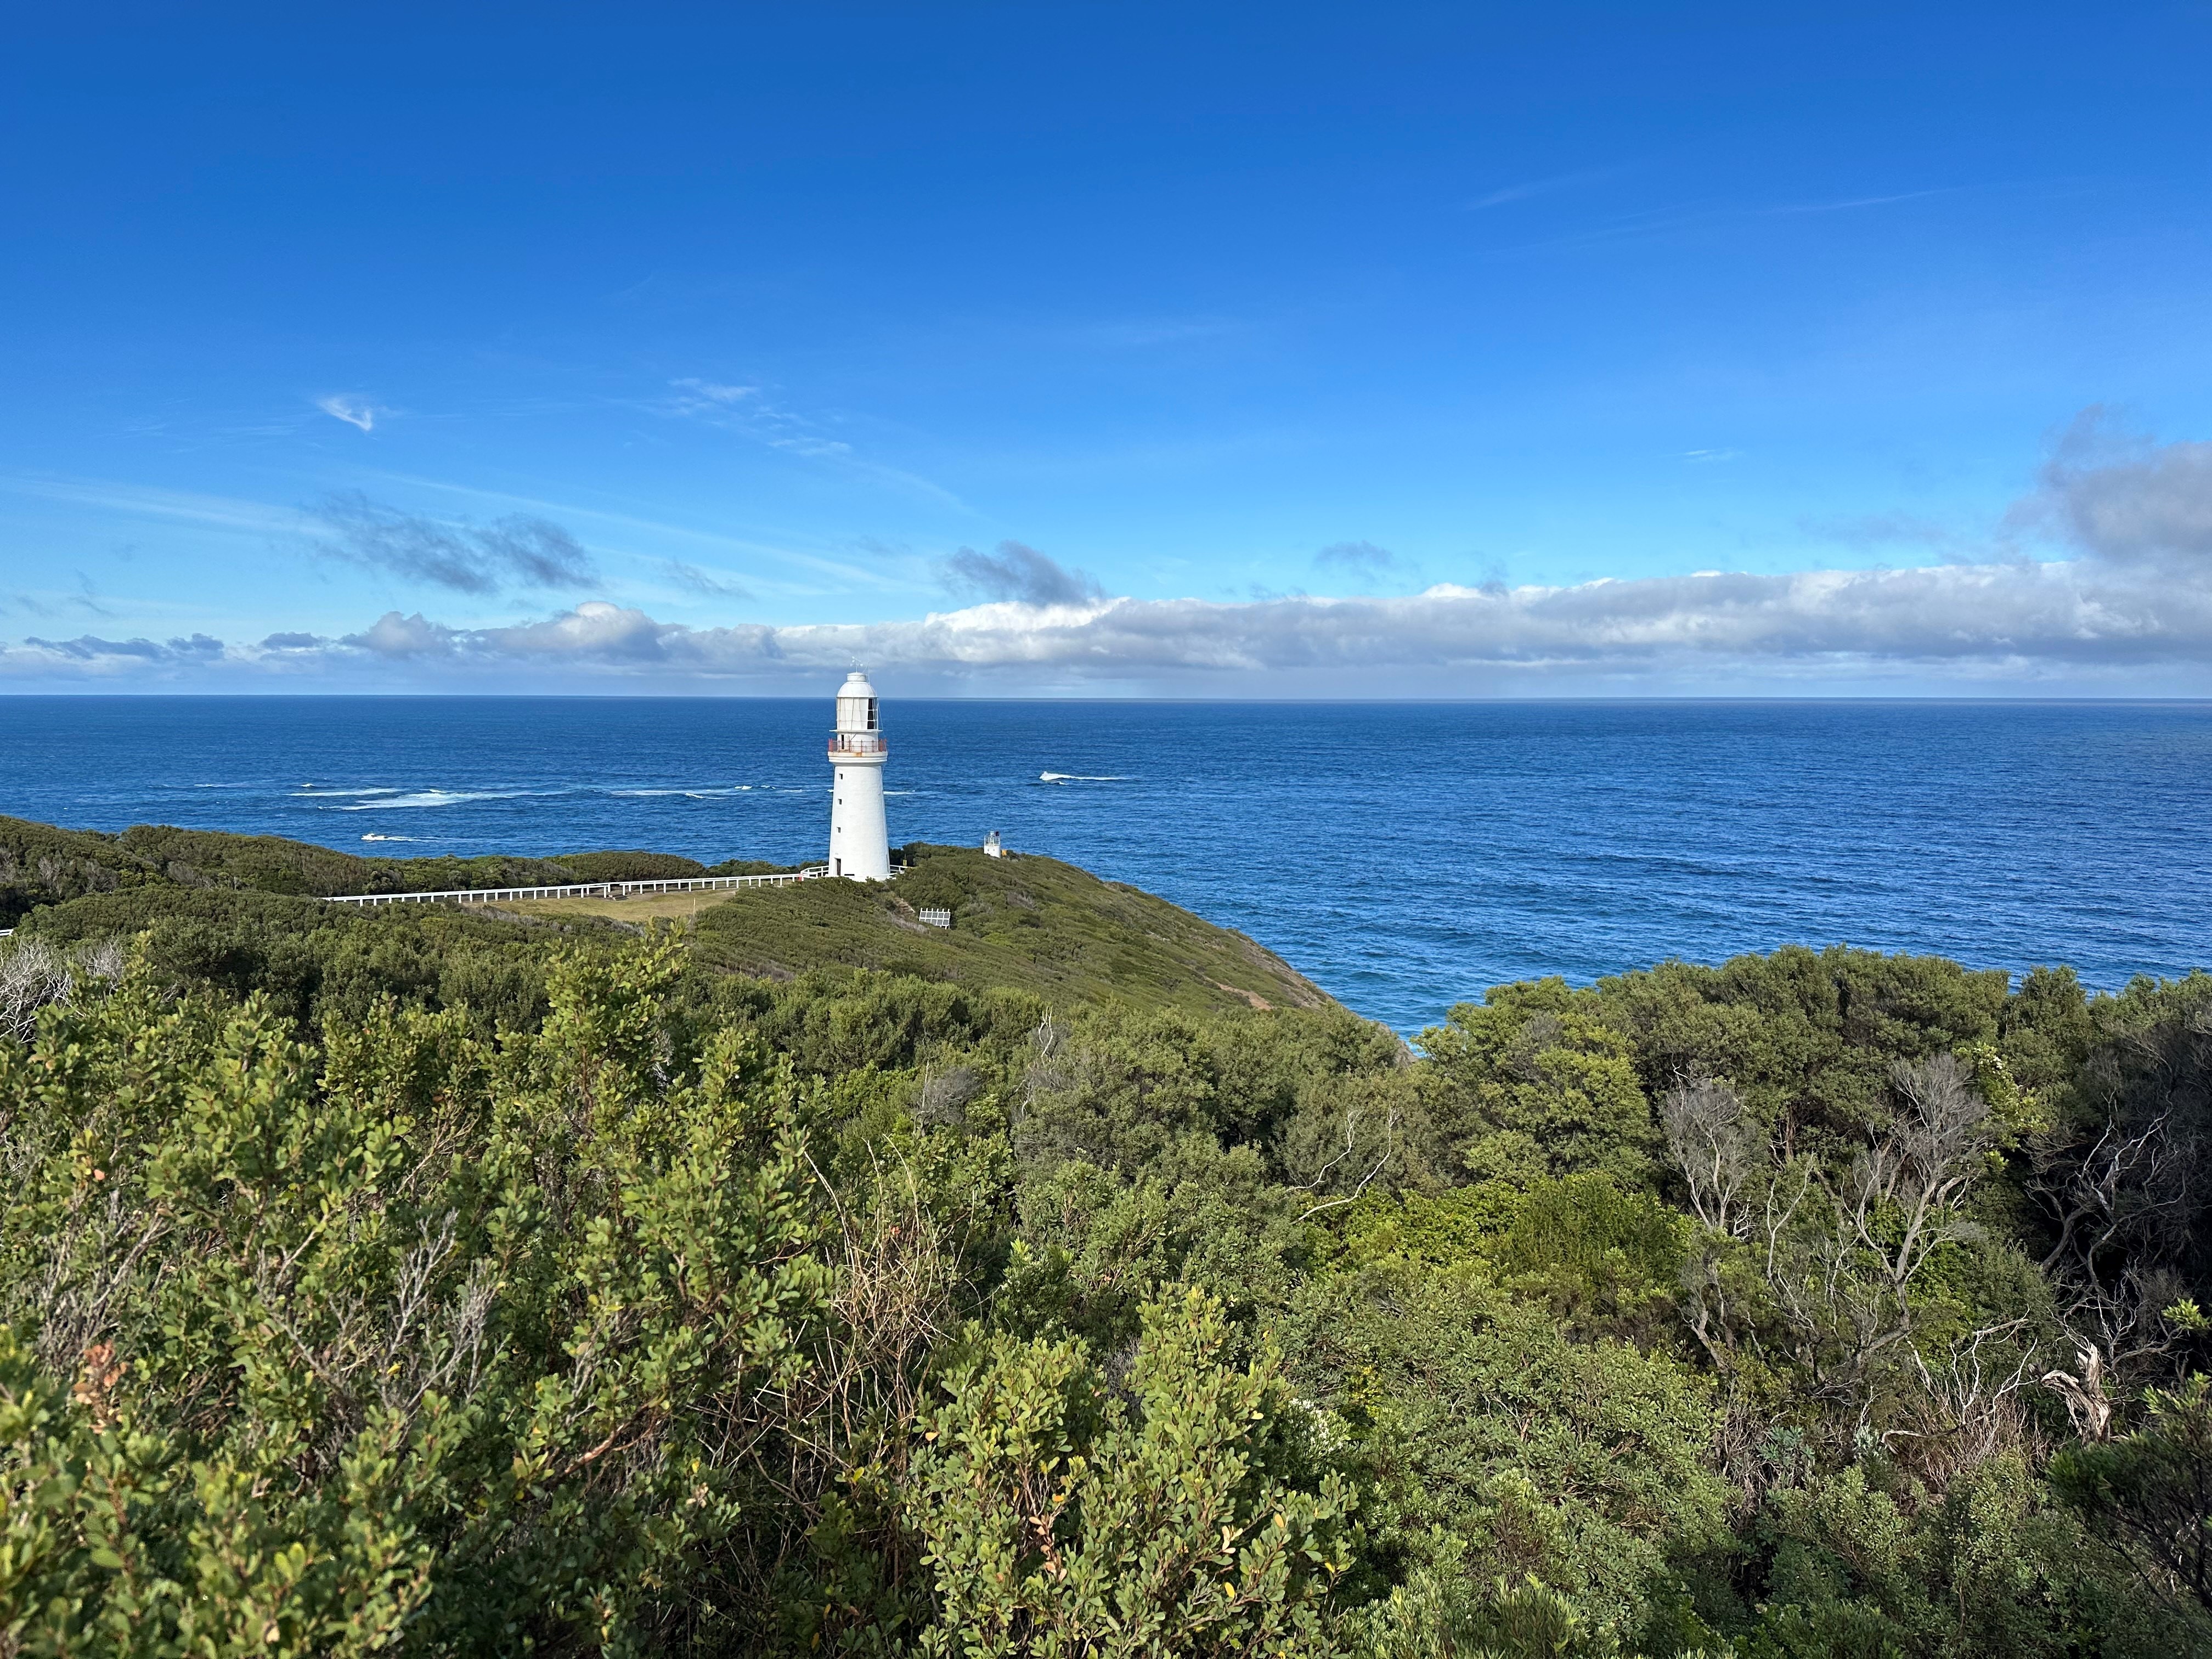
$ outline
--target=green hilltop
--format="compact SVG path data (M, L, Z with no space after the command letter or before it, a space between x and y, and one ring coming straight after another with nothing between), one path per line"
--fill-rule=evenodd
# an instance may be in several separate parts
M775 887L684 896L683 905L656 908L641 900L534 900L485 907L349 907L314 902L329 896L769 872L778 866L757 861L708 866L675 855L629 850L565 854L558 858L368 859L287 839L142 825L112 836L0 817L0 922L62 940L154 931L156 953L357 962L405 955L434 936L441 951L468 947L530 955L553 936L610 941L678 914L701 966L779 981L826 969L876 969L927 980L1029 991L1054 1003L1114 1001L1207 1012L1241 1007L1335 1008L1328 995L1258 944L1150 895L1054 860L916 844L905 849L906 870L888 884L817 880ZM950 910L951 928L924 925L923 908Z
M1326 994L1255 942L1127 884L1106 882L1072 865L1030 854L992 859L977 851L917 844L906 848L908 871L887 884L866 884L827 880L747 890L701 914L696 947L704 959L732 970L781 978L826 965L848 965L972 984L1015 987L1056 1001L1123 1000L1144 1006L1333 1007ZM923 925L918 917L925 908L951 912L950 928Z
M679 855L639 851L588 852L543 859L512 856L403 858L365 857L286 838L141 824L118 833L70 830L0 815L0 927L10 927L33 909L94 894L160 886L320 897L667 878L709 873L710 866ZM735 861L711 867L712 873L745 873L775 868L771 865Z

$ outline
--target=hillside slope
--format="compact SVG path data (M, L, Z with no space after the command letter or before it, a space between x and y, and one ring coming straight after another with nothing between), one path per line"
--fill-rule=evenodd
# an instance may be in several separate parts
M1333 1008L1334 1000L1278 957L1241 933L1219 927L1153 896L1051 859L1026 854L994 860L974 850L916 844L906 849L909 869L889 884L871 885L827 880L741 892L698 916L695 946L703 959L726 969L781 978L831 964L874 968L971 984L1019 987L1058 1001L1115 1000L1152 1006ZM923 926L917 913L927 907L951 910L951 929Z
M882 969L967 986L1025 988L1059 1004L1109 1001L1211 1012L1239 1008L1335 1008L1333 1000L1264 947L1154 896L1054 860L1025 855L992 860L977 851L916 845L905 849L909 868L893 883L874 885L830 881L696 897L704 907L690 924L694 953L710 969L787 980L823 967ZM449 890L698 874L705 866L674 855L634 852L563 855L562 859L368 859L285 839L143 825L109 836L0 817L0 923L68 941L162 929L172 955L199 963L200 976L246 981L206 966L216 958L331 960L421 955L419 935L444 906L370 911L297 902L335 895ZM617 937L656 925L644 902L549 901L500 907L537 924L512 941L497 927L500 912L474 911L467 937L505 939L500 949L543 955L567 939ZM918 911L939 906L954 914L951 930L922 925ZM305 988L321 975L301 965L295 975ZM769 867L732 864L715 869L740 873Z
M148 885L239 890L317 896L546 884L695 875L707 867L686 857L641 852L594 852L545 859L501 855L404 859L364 857L287 838L147 825L134 826L118 834L71 830L0 815L0 927L10 927L36 907Z

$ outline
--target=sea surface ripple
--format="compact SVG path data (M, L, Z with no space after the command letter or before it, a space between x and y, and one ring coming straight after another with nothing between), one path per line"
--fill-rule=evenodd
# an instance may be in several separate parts
M1359 1012L1410 1033L1494 983L1556 973L1577 982L1674 957L1707 963L1794 941L1942 953L1984 967L2066 963L2099 988L2212 963L2212 703L1679 702L1333 704L901 701L885 686L893 839L977 844L986 832L1146 889L1260 939ZM0 702L0 813L108 830L147 822L286 836L364 854L550 853L617 847L792 861L820 856L827 838L829 701L719 698L14 696Z

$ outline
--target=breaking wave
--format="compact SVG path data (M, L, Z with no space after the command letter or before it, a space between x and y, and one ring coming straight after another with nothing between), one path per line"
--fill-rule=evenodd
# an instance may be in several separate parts
M443 807L476 801L516 799L532 792L521 791L447 791L434 789L331 808L342 811L355 811Z
M739 785L721 787L705 787L696 788L665 787L615 788L605 792L615 798L679 798L698 799L720 798L753 791L757 786Z

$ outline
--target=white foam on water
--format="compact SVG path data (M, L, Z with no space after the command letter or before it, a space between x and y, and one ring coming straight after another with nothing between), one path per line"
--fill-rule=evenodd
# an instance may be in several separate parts
M697 788L625 788L607 790L605 793L617 798L682 798L697 799L720 798L752 791L756 786L742 785L722 787L704 787Z
M374 788L325 789L304 783L293 792L295 798L313 799L356 798L399 793L399 790L390 787Z
M1039 774L1039 782L1062 784L1077 781L1132 781L1129 777L1121 775L1070 775L1048 771Z
M343 811L355 811L443 807L475 801L517 799L530 792L522 791L445 791L434 789L398 796L393 799L372 800L332 809Z

